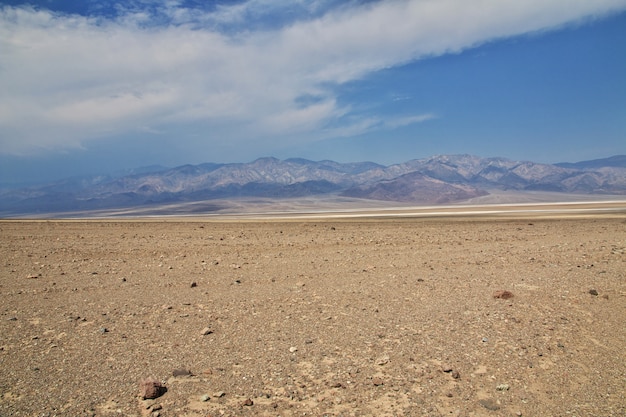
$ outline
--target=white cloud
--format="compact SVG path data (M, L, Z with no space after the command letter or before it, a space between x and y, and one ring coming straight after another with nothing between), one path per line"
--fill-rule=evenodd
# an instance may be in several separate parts
M459 51L498 38L544 30L626 8L625 0L412 0L392 0L359 5L356 1L338 6L331 0L299 1L289 10L285 3L268 0L252 0L232 6L221 6L210 12L180 8L178 1L163 3L159 12L169 17L168 25L159 25L155 15L137 10L112 18L57 14L43 10L5 7L0 10L0 153L22 153L41 148L51 149L78 146L86 140L141 131L162 131L174 125L182 142L187 128L198 122L210 132L212 125L219 126L220 139L236 142L286 140L295 141L379 128L393 128L430 119L432 114L380 121L377 117L350 115L351 108L339 104L332 86L368 76L373 72L424 57ZM244 30L248 19L269 19L275 12L283 23ZM297 99L311 95L318 99L304 104Z

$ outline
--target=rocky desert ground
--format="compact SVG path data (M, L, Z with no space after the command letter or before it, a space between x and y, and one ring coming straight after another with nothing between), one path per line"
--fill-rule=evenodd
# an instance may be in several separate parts
M0 416L588 416L625 416L626 410L626 216L624 212L554 217L535 216L423 218L289 219L245 220L163 219L56 221L13 220L0 222ZM139 382L152 377L166 388L155 399L143 399Z

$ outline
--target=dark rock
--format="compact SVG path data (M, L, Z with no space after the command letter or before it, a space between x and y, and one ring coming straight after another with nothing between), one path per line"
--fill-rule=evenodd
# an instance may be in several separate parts
M479 401L480 405L481 405L485 408L492 411L495 411L500 409L500 407L495 400L491 399L483 399Z
M190 287L193 288L197 287L197 283L194 281L195 282L191 282Z
M174 377L183 376L191 376L193 375L191 371L186 369L176 369L173 371L173 375Z
M244 406L251 406L255 403L249 398L245 400L242 404Z
M493 293L493 298L502 299L510 299L514 297L513 293L509 291L505 290L498 290Z
M594 296L598 296L598 291L594 289L590 289L589 291L589 295L590 294Z
M147 378L139 382L140 395L142 399L154 399L159 397L165 393L167 389L161 382L153 378Z

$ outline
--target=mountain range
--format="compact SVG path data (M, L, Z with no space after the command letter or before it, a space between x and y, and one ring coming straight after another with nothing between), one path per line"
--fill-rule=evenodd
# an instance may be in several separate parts
M497 191L525 192L530 191L547 191L557 193L626 195L626 155L574 163L545 164L494 157L486 158L469 155L440 155L387 166L371 162L345 163L330 161L313 161L297 158L282 160L270 157L258 159L249 163L206 163L198 165L185 165L173 168L152 167L121 176L97 176L76 178L25 188L0 190L0 216L114 209L131 207L255 197L278 199L330 195L348 198L420 204L444 204L460 202Z

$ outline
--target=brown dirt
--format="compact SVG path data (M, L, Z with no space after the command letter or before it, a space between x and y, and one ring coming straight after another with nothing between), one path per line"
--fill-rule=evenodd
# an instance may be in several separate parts
M626 217L617 215L612 218L532 219L409 219L218 222L196 221L0 221L0 416L246 416L547 416L623 416L626 412ZM139 381L151 377L163 381L168 391L154 401L139 399ZM494 298L496 291L509 291L513 298Z

